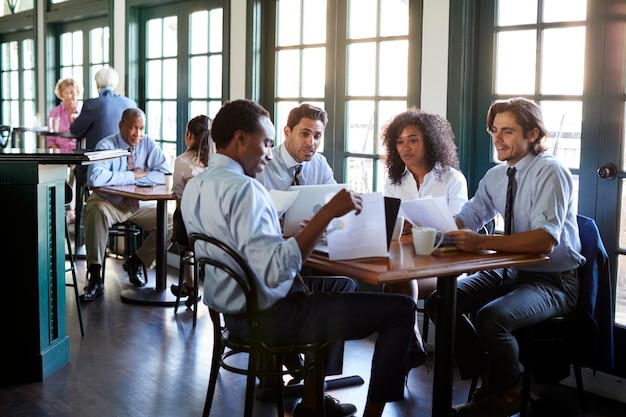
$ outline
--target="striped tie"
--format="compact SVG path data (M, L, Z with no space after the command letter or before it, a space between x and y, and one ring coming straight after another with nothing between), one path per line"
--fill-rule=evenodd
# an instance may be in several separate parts
M302 164L298 164L295 168L294 176L293 178L292 185L300 185L300 177L302 169Z
M510 235L512 232L512 224L514 211L513 210L513 204L517 187L517 183L515 178L516 168L507 168L507 173L508 179L506 200L505 213L505 222L504 231L505 235ZM508 268L504 268L502 285L505 286L507 285L508 275Z
M139 208L139 200L130 198L126 198L126 203L127 207L131 213L136 212ZM127 158L127 170L131 171L135 169L135 160L132 147L129 147L128 150L129 154Z
M507 168L508 183L507 188L506 202L505 213L505 229L504 233L507 235L512 234L513 207L513 204L517 187L517 183L515 179L516 168Z

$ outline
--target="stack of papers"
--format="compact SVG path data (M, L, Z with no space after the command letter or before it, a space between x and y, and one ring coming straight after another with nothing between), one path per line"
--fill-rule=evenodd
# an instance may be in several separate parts
M414 200L406 201L402 201L401 206L401 214L410 222L415 226L420 227L432 227L443 232L458 230L456 223L444 197L437 197L427 196Z

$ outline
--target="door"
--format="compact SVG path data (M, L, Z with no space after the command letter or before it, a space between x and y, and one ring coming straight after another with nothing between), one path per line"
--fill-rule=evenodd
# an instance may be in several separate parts
M475 169L470 188L474 189L483 172L496 163L491 143L485 129L486 110L494 100L516 96L532 98L541 105L550 135L548 150L569 167L574 177L578 212L596 220L610 258L614 284L615 304L616 368L611 373L626 375L626 190L626 178L624 121L626 98L624 78L626 63L624 55L626 17L626 2L619 0L588 1L584 0L494 0L480 6L477 104L474 136L476 140Z

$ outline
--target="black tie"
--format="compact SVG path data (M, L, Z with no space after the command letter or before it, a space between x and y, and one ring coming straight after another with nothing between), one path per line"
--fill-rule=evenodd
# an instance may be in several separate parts
M516 168L507 168L508 183L507 188L506 202L505 213L505 232L504 230L505 235L510 235L512 231L512 223L514 211L513 210L513 204L517 187L517 183L515 179ZM502 285L506 286L508 277L508 268L504 268Z
M127 170L131 171L135 169L135 159L133 153L133 148L129 146L128 150L129 154L127 158ZM137 199L127 198L126 201L127 207L131 213L136 212L139 208L139 202Z
M300 185L300 177L302 169L302 164L298 164L295 168L294 176L293 178L292 185Z
M517 187L517 183L515 179L516 168L507 168L508 183L507 188L506 202L505 213L505 228L504 232L506 236L512 233L512 223L514 211L513 208L513 204Z

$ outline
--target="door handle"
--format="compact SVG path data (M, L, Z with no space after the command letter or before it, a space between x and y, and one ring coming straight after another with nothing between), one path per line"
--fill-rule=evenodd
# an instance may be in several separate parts
M617 167L613 164L607 164L597 169L597 174L599 178L610 180L614 179L617 175Z

